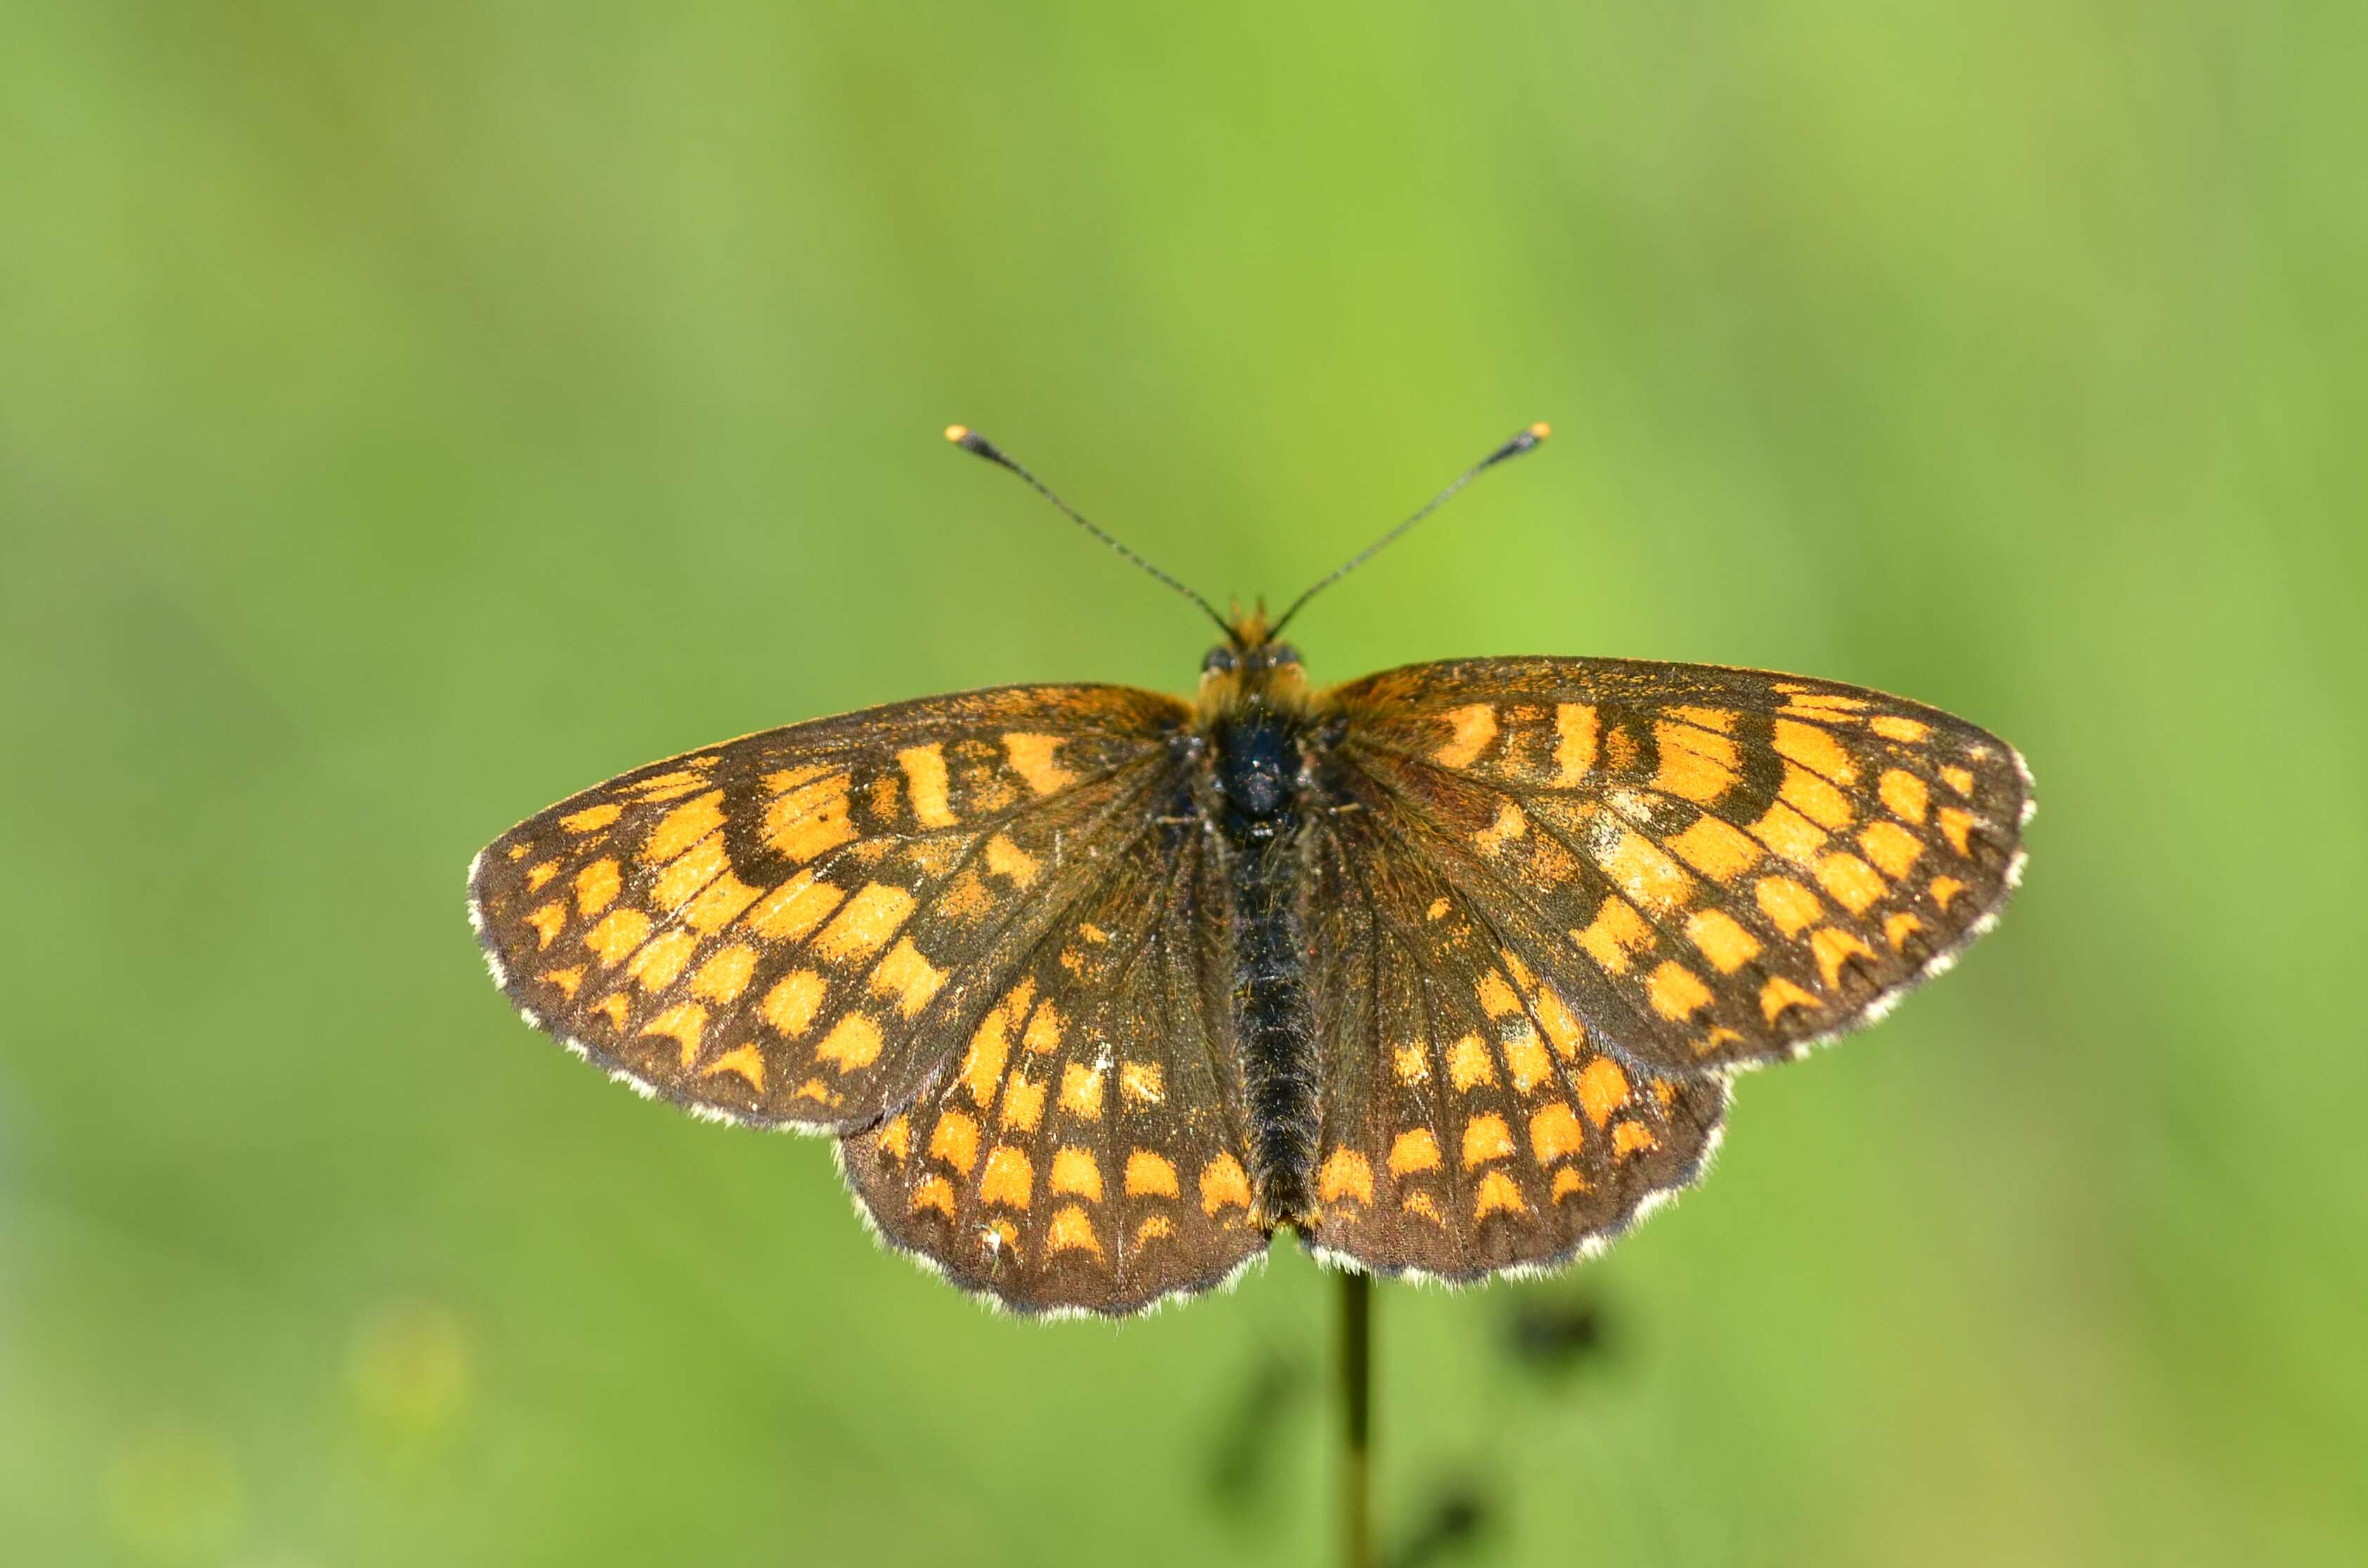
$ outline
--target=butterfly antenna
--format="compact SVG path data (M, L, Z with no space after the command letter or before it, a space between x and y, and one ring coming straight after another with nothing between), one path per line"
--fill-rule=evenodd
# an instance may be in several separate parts
M1488 469L1533 449L1551 435L1549 425L1540 422L1526 427L1460 476L1420 508L1304 592L1286 609L1268 635L1278 636L1285 624L1319 592L1340 580L1427 517Z
M1152 563L1076 510L1032 473L985 437L965 426L957 424L945 429L947 440L1019 476L1076 525L1159 582L1181 595L1201 608L1231 638L1234 632L1229 622L1201 596Z

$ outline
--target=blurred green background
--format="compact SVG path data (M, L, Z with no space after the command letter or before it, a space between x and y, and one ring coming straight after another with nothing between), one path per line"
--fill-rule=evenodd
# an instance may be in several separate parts
M1212 595L1291 594L1529 420L1559 433L1315 608L1296 630L1319 680L1452 653L1612 653L1789 667L1914 694L2015 740L2041 781L2030 881L1999 933L1874 1036L1746 1084L1713 1179L1600 1263L1556 1282L1380 1300L1383 1525L1402 1544L1459 1488L1484 1508L1463 1561L1512 1563L2356 1563L2368 1554L2368 1167L2359 1151L2368 531L2368 14L2361 6L2027 0L1985 5L1010 6L16 1L0 15L0 1556L30 1564L1316 1562L1328 1551L1327 1281L1287 1245L1236 1292L1121 1328L997 1320L866 1239L819 1143L711 1128L632 1099L529 1034L487 985L461 915L461 870L478 845L543 803L639 762L752 728L941 688L1051 677L1189 687L1208 628L937 434L953 419L987 430L1151 556ZM1579 1301L1603 1314L1607 1349L1551 1374L1508 1351L1508 1317Z

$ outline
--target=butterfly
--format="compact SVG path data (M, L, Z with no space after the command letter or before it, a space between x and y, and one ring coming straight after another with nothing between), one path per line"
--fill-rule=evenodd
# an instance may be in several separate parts
M1702 1172L1719 1140L1734 1076L1872 1021L1993 924L2021 871L2031 778L2012 746L1952 714L1861 687L1756 670L1601 658L1485 658L1417 665L1319 689L1280 632L1302 606L1489 467L1537 446L1545 427L1525 430L1277 617L1215 608L1086 520L990 442L957 426L949 437L1021 476L1078 523L1198 604L1224 629L1190 699L1110 685L1026 685L923 699L762 732L636 768L525 820L480 853L469 870L469 911L495 982L530 1023L632 1087L714 1119L833 1134L846 1178L882 1238L1017 1312L1123 1314L1228 1282L1287 1227L1323 1260L1378 1274L1471 1281L1591 1255Z

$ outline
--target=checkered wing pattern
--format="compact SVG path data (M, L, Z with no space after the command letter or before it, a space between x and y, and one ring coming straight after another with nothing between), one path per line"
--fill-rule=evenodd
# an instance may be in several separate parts
M927 699L772 730L636 769L529 818L494 842L471 868L471 913L497 982L528 1018L615 1075L696 1111L745 1121L842 1131L871 1128L939 1081L1037 960L1050 930L1110 880L1113 854L1137 842L1179 775L1172 744L1190 712L1172 699L1115 687L1019 687Z
M1690 1077L1783 1057L1873 1017L1990 926L2019 876L2031 794L2020 756L1998 738L1941 711L1863 688L1755 671L1622 660L1483 659L1409 667L1354 682L1330 694L1342 717L1331 791L1348 816L1365 815L1368 854L1433 872L1452 922L1468 919L1504 974L1542 976L1588 1043L1636 1074ZM1398 870L1408 901L1430 889Z
M1130 843L1112 846L1101 881L1070 903L1019 965L969 1039L957 1065L884 1126L845 1142L848 1176L880 1232L894 1245L929 1259L956 1283L1022 1312L1125 1312L1218 1283L1264 1250L1266 1233L1252 1224L1243 1083L1228 1020L1224 889L1199 822L1182 810L1141 821Z
M1525 961L1490 912L1377 798L1372 808L1334 812L1316 829L1310 922L1317 933L1314 993L1325 1067L1313 1244L1375 1271L1469 1280L1510 1268L1553 1266L1606 1244L1660 1196L1693 1181L1713 1151L1728 1094L1723 1075L1657 1076L1622 1061L1581 1023L1561 979Z

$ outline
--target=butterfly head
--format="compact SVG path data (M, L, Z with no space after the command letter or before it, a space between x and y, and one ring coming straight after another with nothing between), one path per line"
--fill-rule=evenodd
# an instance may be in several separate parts
M1296 710L1305 708L1308 690L1299 653L1292 645L1274 639L1263 603L1246 612L1237 604L1227 622L1228 641L1211 649L1201 664L1200 707L1204 717L1239 712L1247 708Z

